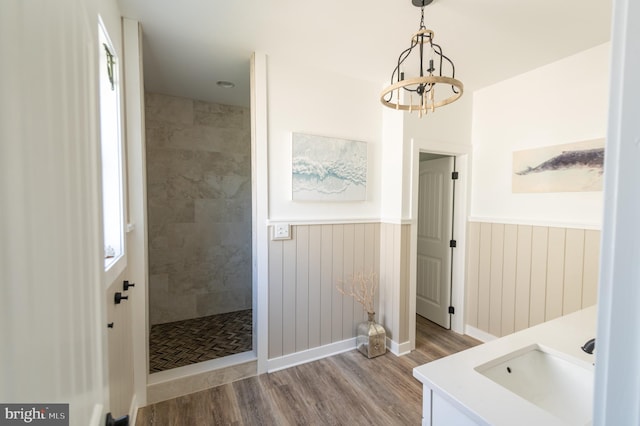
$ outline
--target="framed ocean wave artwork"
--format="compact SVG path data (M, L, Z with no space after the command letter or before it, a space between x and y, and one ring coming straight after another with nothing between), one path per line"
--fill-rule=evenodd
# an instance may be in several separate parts
M366 142L312 135L293 132L292 137L292 200L297 201L366 201L367 167L367 146Z
M604 138L513 152L512 193L576 192L602 191L604 164L605 139Z

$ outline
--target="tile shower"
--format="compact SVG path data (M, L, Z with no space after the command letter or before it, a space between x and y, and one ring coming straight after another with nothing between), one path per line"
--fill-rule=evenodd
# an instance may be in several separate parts
M211 323L208 327L220 327L232 313L245 311L243 317L249 318L252 301L251 264L251 187L250 120L248 108L224 105L152 93L145 93L146 133L147 193L149 259L149 322L151 327L150 362L155 357L164 359L165 365L180 366L167 358L174 356L181 358L180 351L185 352L184 342L175 342L178 346L171 356L172 336L184 334L175 330L182 330L193 320L194 328L202 327L203 318ZM231 321L237 328L228 332L230 352L251 350L251 323L247 324L249 339L241 333L247 333L247 327L237 327L238 321ZM198 348L213 344L219 348L221 344L201 341L193 343ZM226 353L209 348L208 353L221 355ZM160 324L165 332L153 332ZM163 368L151 365L152 372ZM171 333L172 323L177 328ZM238 345L236 340L247 343Z

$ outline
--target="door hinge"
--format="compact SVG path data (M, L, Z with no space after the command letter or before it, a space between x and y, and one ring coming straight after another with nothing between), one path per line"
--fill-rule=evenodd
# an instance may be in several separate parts
M457 180L459 177L459 173L457 171L453 171L451 176L452 180Z
M450 240L450 248L454 248L457 247L457 241L455 240Z
M455 314L455 308L453 306L449 306L448 309L448 313L451 314Z

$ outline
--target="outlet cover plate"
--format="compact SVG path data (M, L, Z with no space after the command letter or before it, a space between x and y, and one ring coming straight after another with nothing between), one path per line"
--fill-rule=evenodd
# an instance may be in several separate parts
M272 240L286 240L291 239L291 228L290 224L284 223L278 223L273 225L273 231Z

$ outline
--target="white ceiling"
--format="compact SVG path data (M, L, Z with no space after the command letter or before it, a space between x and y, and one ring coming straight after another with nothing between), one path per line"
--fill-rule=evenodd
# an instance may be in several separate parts
M313 2L306 0L118 0L123 16L140 20L143 27L145 80L146 90L233 105L249 106L249 57L254 50L299 61L301 65L323 69L382 84L388 81L399 53L409 46L410 37L419 27L420 9L412 6L411 0L371 0L367 2L347 0L326 0ZM435 0L425 11L425 25L435 32L435 41L456 64L456 75L464 84L467 93L610 40L611 0ZM236 82L235 89L220 89L215 84L219 79Z

